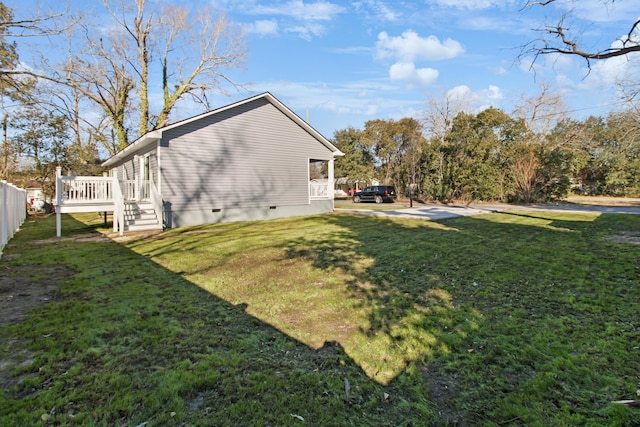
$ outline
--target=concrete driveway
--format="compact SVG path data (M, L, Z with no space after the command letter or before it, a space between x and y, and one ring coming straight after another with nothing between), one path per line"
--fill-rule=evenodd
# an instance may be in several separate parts
M468 205L458 204L422 204L416 205L414 202L414 207L410 208L402 204L394 204L399 208L387 210L374 210L366 209L366 204L359 209L360 205L354 204L354 209L335 209L349 211L357 214L384 217L411 218L417 219L436 220L465 216L470 216L487 213L505 211L554 211L571 212L604 213L616 213L635 214L640 215L640 207L610 206L582 205L519 205L497 204L472 204Z

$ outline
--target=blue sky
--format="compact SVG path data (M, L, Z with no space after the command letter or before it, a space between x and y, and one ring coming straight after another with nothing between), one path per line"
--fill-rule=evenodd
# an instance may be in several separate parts
M541 25L573 7L572 28L580 29L589 48L607 48L615 38L626 34L632 21L640 16L636 0L618 0L604 8L601 0L558 0L556 6L522 11L523 0L431 0L427 1L379 0L177 0L172 3L196 8L205 3L226 14L227 18L245 30L248 53L245 68L229 73L235 81L248 84L245 89L230 96L216 95L210 98L213 108L268 90L328 138L337 130L352 126L360 129L368 119L420 118L428 107L429 96L438 100L445 96L456 96L471 113L493 105L509 113L521 99L538 94L540 85L544 83L563 96L567 111L578 118L622 108L614 94L617 80L638 71L639 56L593 63L589 73L584 61L571 57L548 56L540 58L532 70L530 57L517 62L521 46L537 36L531 29ZM13 0L4 2L14 8L17 16L32 4L31 0ZM88 7L99 10L103 1L72 1L71 8ZM173 119L180 119L195 112L185 103Z

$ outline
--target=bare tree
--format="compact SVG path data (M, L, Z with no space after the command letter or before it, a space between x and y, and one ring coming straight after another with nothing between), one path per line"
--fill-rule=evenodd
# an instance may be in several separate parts
M14 19L13 10L5 5L4 2L0 2L0 20L0 37L36 37L57 35L61 34L70 28L77 21L76 17L69 20L62 19L69 17L68 13L69 11L68 4L62 11L44 11L37 9L32 12L32 17L21 19Z
M139 101L139 132L141 136L149 131L149 110L148 91L150 56L149 36L152 30L157 24L157 20L152 13L147 14L145 8L146 0L135 0L133 5L135 17L129 23L130 8L127 3L121 1L119 10L111 8L109 1L105 0L104 5L125 34L115 31L108 35L110 43L118 48L122 53L118 61L123 64L127 63L136 75L138 81L137 90ZM135 45L134 53L129 53L129 38Z
M451 129L454 119L458 114L464 110L464 100L460 97L455 97L448 93L443 93L440 100L430 96L428 99L427 109L421 118L421 122L428 139L432 142L438 142L441 146L445 144L447 134ZM441 150L433 151L437 157L433 166L435 171L437 186L441 188L445 179L445 153Z
M163 6L162 13L155 9L145 0L135 0L132 9L126 0L118 0L117 8L105 0L105 5L116 23L106 32L98 32L88 18L84 18L76 33L68 32L69 57L63 64L51 64L44 53L41 63L36 69L45 71L12 70L5 73L10 76L22 75L45 80L70 88L93 102L108 118L115 132L115 144L110 143L114 139L100 138L111 155L130 144L131 128L136 137L167 123L172 112L179 101L190 95L208 107L207 95L214 91L224 93L223 83L239 86L226 74L226 70L242 65L246 52L242 32L229 23L224 16L218 16L209 9L199 9L196 18L191 17L185 8ZM162 82L163 102L156 115L152 115L149 102L150 82L158 80L159 76Z
M111 151L115 151L115 144L111 141L107 141L104 136L110 123L109 118L104 114L96 117L83 113L86 109L92 107L83 93L71 87L43 82L37 88L35 97L40 100L39 105L65 118L69 129L69 136L71 140L69 147L69 166L75 175L92 175L99 172L98 168L99 158L99 146L108 147L113 147Z
M6 72L12 76L29 76L37 80L50 82L60 86L65 90L70 89L79 93L94 104L108 117L116 135L116 144L106 144L110 140L102 137L106 150L112 154L126 147L129 141L126 123L131 102L131 92L137 87L128 67L128 39L120 33L113 32L101 37L94 37L91 23L85 22L76 27L76 31L66 33L69 55L65 62L58 64L51 63L45 53L41 54L41 62L36 69L44 71L17 70ZM94 111L89 107L85 114Z
M23 77L29 77L16 72L18 61L17 45L15 41L9 42L6 38L47 37L59 35L71 29L78 19L68 14L68 7L61 11L48 11L34 10L30 18L14 19L13 9L6 6L4 2L0 2L0 82L3 96L9 96L14 99L20 99L28 93L35 83L32 79Z
M129 20L127 2L121 0L117 8L112 8L109 2L105 0L105 5L119 25L134 43L136 53L129 54L127 63L132 69L135 76L140 115L139 122L139 134L143 135L150 130L166 125L176 104L187 95L192 96L209 108L206 98L208 91L223 91L220 81L225 81L234 86L238 86L224 71L243 64L246 53L242 31L236 28L222 15L218 16L208 7L200 8L194 19L186 8L166 5L159 14L154 14L147 4L147 0L136 0L133 20ZM158 58L161 71L163 98L163 104L154 120L151 116L149 101L150 73L154 58ZM168 70L177 70L173 74ZM198 56L194 57L194 51Z
M125 148L129 142L127 122L131 107L131 92L135 89L136 84L127 66L127 48L126 39L118 34L111 34L106 38L93 38L90 27L82 26L86 48L77 55L71 55L67 62L60 67L50 66L51 72L46 78L68 87L84 96L98 106L109 119L116 135L116 145L105 144L105 148L112 154ZM110 141L105 138L104 142Z
M640 116L640 80L632 77L628 77L625 79L618 80L616 84L619 90L619 96L623 102L627 105L629 109L635 111L639 118Z
M540 166L539 160L534 150L530 148L523 148L515 158L510 168L510 174L512 178L515 189L515 193L519 195L526 203L536 201L534 196L536 185L538 181L538 170Z
M618 37L611 41L608 47L600 49L589 49L583 45L580 30L571 27L569 23L571 14L567 11L553 24L547 24L535 30L542 35L526 45L524 51L528 54L533 54L535 61L540 55L555 54L573 55L584 59L590 68L592 60L602 60L633 53L640 52L640 20L637 15L630 17L631 23L625 35ZM528 0L523 9L549 6L560 1L554 0ZM625 0L601 0L604 7L618 3ZM572 0L578 8L580 6L577 0Z
M566 108L560 95L554 93L550 85L546 83L542 83L538 94L531 97L523 97L520 102L514 109L514 115L524 121L528 131L538 135L542 138L555 127L555 124L566 116Z
M427 102L427 109L422 116L421 121L428 137L436 140L442 143L445 139L446 133L450 130L454 117L465 109L464 100L460 97L453 96L449 93L443 93L441 99L439 100L429 95Z
M242 86L227 75L225 70L242 66L247 53L244 41L244 33L229 22L224 15L216 16L210 8L204 7L199 10L193 27L189 22L187 13L177 8L172 12L168 8L161 21L165 43L162 55L162 67L164 103L158 115L155 127L162 127L168 122L170 114L177 102L188 94L198 102L203 104L206 109L210 108L206 94L212 91L226 93L221 83L227 82L233 87ZM172 67L177 72L173 75L169 73L170 61L170 54L176 47L176 32L183 27L190 46L196 45L199 59L193 62L183 59L177 60ZM178 58L184 58L178 54Z

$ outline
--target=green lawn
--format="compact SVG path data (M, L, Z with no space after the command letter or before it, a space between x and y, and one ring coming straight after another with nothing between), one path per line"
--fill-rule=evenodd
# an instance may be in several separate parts
M213 426L363 425L616 426L640 425L640 411L610 401L636 398L640 385L640 245L640 216L511 212L441 221L396 220L339 213L313 217L183 228L118 243L105 239L92 239L101 229L101 219L90 215L63 218L63 240L48 239L55 234L55 218L29 220L9 244L0 263L0 280L26 276L35 284L57 282L57 290L47 302L34 308L24 320L0 325L0 425L192 425Z

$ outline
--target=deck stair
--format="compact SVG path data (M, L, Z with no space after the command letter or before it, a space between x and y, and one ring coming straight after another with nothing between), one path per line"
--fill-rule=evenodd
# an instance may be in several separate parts
M163 226L156 213L151 202L141 201L125 201L124 206L124 222L123 231L129 231L133 232L138 231L161 230Z

